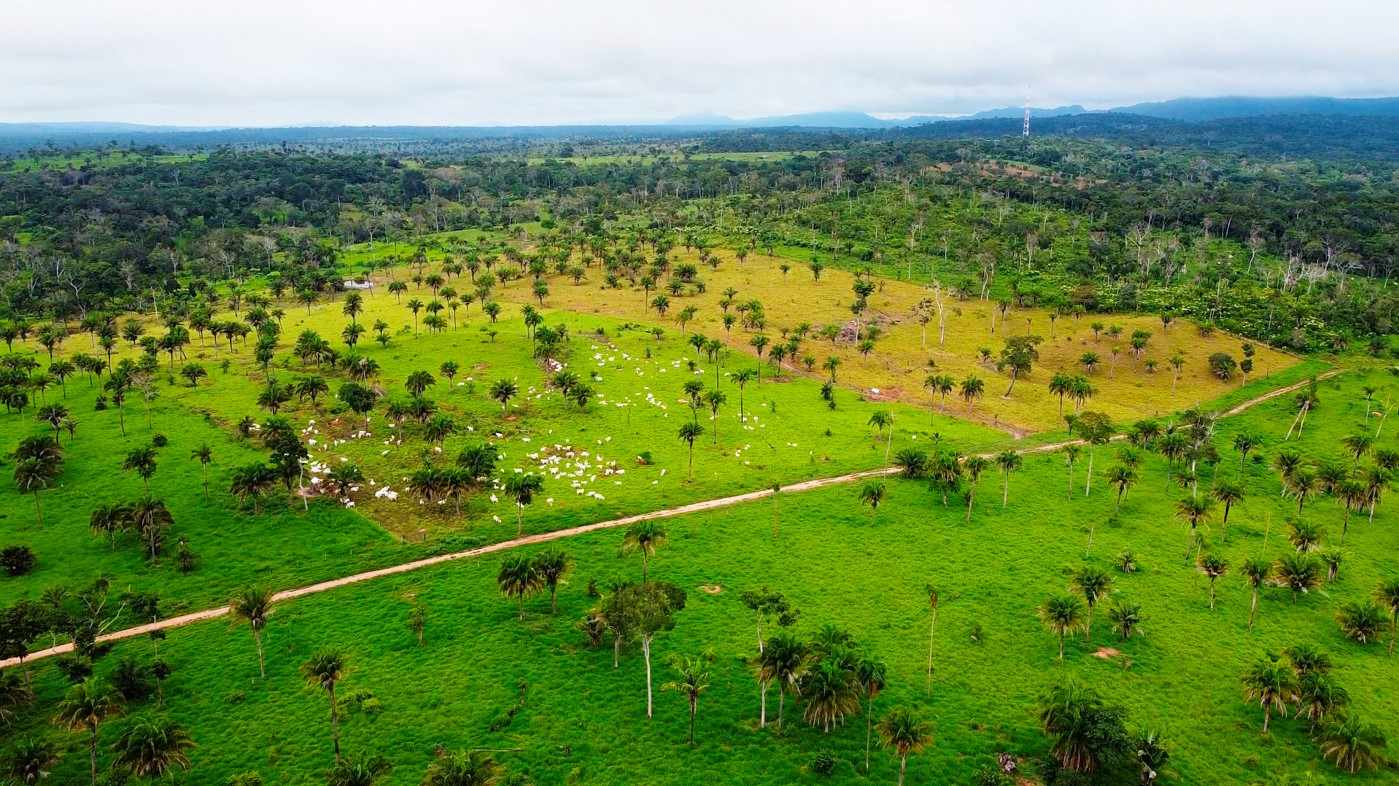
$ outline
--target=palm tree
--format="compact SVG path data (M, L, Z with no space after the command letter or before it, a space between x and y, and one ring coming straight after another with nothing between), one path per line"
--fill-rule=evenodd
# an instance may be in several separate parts
M1299 705L1297 713L1299 717L1304 716L1308 719L1309 731L1314 733L1319 725L1325 722L1329 717L1349 704L1349 694L1328 672L1315 670L1299 671L1298 685L1299 689Z
M1003 476L1003 509L1008 504L1008 487L1010 474L1020 468L1023 461L1022 457L1017 451L1007 450L998 454L995 460Z
M731 380L736 384L739 390L739 418L740 422L745 422L744 409L744 399L743 395L746 384L754 380L756 373L752 368L746 368L732 372L730 375Z
M1297 686L1293 670L1276 659L1271 657L1262 659L1255 663L1242 678L1245 701L1257 701L1264 712L1263 733L1267 734L1271 716L1274 712L1285 713L1288 707L1296 698Z
M898 784L902 786L904 782L908 757L921 751L933 742L933 737L930 725L919 719L907 708L899 707L889 712L880 722L878 728L882 745L892 749L895 755L899 757L900 766Z
M677 657L672 660L672 666L676 673L676 679L660 686L663 691L675 691L684 695L687 700L689 713L688 744L695 745L695 723L700 695L709 687L709 672L708 668L711 658L703 655L698 657Z
M1249 629L1253 627L1258 606L1260 589L1266 583L1272 572L1272 566L1266 560L1251 558L1245 561L1241 567L1241 573L1246 577L1251 589L1251 601L1249 617Z
M1112 734L1111 724L1121 725L1112 708L1106 707L1097 693L1071 681L1053 688L1041 698L1039 712L1040 722L1045 732L1051 739L1050 753L1062 768L1075 772L1084 773L1098 770L1105 754L1103 734Z
M1223 512L1221 524L1225 540L1227 540L1227 527L1229 516L1232 506L1243 500L1245 495L1244 487L1236 482L1223 480L1216 483L1211 491L1211 495L1215 501L1223 505Z
M1215 554L1208 553L1200 556L1198 560L1199 570L1209 579L1210 593L1210 610L1215 609L1217 579L1227 571L1227 562L1221 557Z
M48 740L37 738L26 738L18 743L5 761L5 773L17 783L26 786L33 786L49 776L50 770L59 760L59 754L54 744Z
M930 612L929 645L926 672L926 691L931 694L933 670L934 642L934 637L940 598L939 590L931 584L926 584L925 591L929 602Z
M893 415L886 411L880 410L871 414L867 424L873 426L877 431L884 432L886 444L885 459L885 465L887 468L889 461L890 450L892 443L892 437Z
M1077 596L1066 595L1049 598L1040 608L1040 617L1045 626L1059 638L1059 652L1058 659L1061 663L1064 658L1065 639L1070 634L1076 632L1083 627L1083 604Z
M190 762L187 751L195 745L184 729L167 718L143 717L135 720L123 730L114 746L117 756L117 762L139 778L155 778L167 776L177 769L190 770Z
M37 526L43 527L43 516L40 501L40 492L53 484L59 472L59 463L55 460L46 460L38 458L26 458L15 462L14 477L18 490L22 493L31 493L34 499Z
M100 728L108 719L120 715L123 709L119 698L110 687L100 684L92 677L71 687L60 705L54 722L72 732L88 732L91 784L97 785L97 753Z
M645 520L632 525L626 531L622 544L622 554L640 553L643 563L643 585L649 581L649 558L653 556L658 548L667 542L668 534L664 527L655 520Z
M202 481L205 499L208 500L208 467L212 463L213 455L211 447L207 443L203 443L191 453L191 458L195 459L200 463L202 476Z
M571 569L572 561L564 552L557 550L549 550L536 555L533 560L533 565L542 582L549 589L551 601L551 613L557 613L557 589L563 578Z
M1198 525L1207 519L1211 512L1212 504L1207 498L1191 496L1179 500L1175 505L1177 516L1185 520L1190 524L1189 539L1184 558L1189 559L1191 547L1198 542L1196 536Z
M1383 622L1384 613L1379 606L1372 601L1367 600L1359 602L1351 602L1344 605L1337 614L1338 623L1346 637L1361 644L1366 644L1378 638Z
M122 469L134 472L143 480L146 494L149 494L149 480L156 470L156 449L151 446L142 446L129 451L122 464Z
M1113 623L1113 628L1124 641L1130 639L1142 622L1141 605L1124 601L1117 601L1108 611L1109 620Z
M693 466L694 444L699 437L703 434L704 430L703 426L695 422L688 422L682 424L678 432L679 438L688 444L688 479L693 480Z
M1242 471L1248 454L1262 442L1257 436L1244 432L1237 433L1233 440L1233 447L1240 456L1240 470Z
M261 588L254 587L245 590L231 601L229 609L234 618L248 623L255 642L260 674L262 678L266 677L261 635L272 609L273 594Z
M877 509L884 499L886 492L886 484L880 481L872 480L863 484L859 490L858 495L861 503L870 507L871 511L871 520L873 521Z
M974 375L970 375L961 382L959 390L961 396L967 404L968 412L972 411L975 400L983 395L985 387L983 381Z
M887 668L884 663L876 658L866 656L859 659L855 665L856 680L865 701L865 712L867 723L866 737L865 766L866 773L870 772L870 758L872 738L874 701L886 686L887 676Z
M337 651L323 650L312 655L301 667L301 671L308 685L326 690L330 707L330 717L331 735L336 763L341 762L341 755L339 739L339 714L335 691L336 685L345 675L346 665L344 656Z
M1136 481L1137 477L1136 472L1131 467L1118 465L1110 469L1108 473L1108 482L1117 488L1114 513L1120 512L1120 504L1126 493Z
M801 689L806 701L803 716L810 725L821 727L827 734L834 724L842 722L845 716L860 710L860 700L853 673L848 669L842 659L826 657L819 660L806 674L801 683Z
M964 520L969 522L971 517L973 508L976 486L980 476L989 466L988 460L980 456L970 456L962 463L962 471L968 479L967 494L967 505Z
M1379 602L1390 614L1391 639L1388 649L1390 656L1394 653L1396 639L1399 635L1399 579L1390 579L1381 584L1376 591L1376 597Z
M1073 468L1081 451L1081 447L1077 444L1070 444L1065 447L1064 453L1067 472L1068 493L1071 497L1073 493Z
M1307 593L1320 583L1320 566L1311 555L1302 553L1289 553L1280 558L1274 567L1273 572L1277 579L1292 592L1292 599L1295 604L1298 594Z
M472 750L439 753L437 758L429 767L423 782L423 786L495 786L501 782L502 769L489 752Z
M1347 714L1336 721L1326 725L1319 739L1319 743L1323 757L1342 769L1354 773L1362 769L1376 769L1386 760L1382 751L1388 745L1384 734L1378 727L1361 722L1356 716Z
M1095 567L1085 566L1074 572L1072 580L1073 585L1083 597L1087 607L1084 623L1085 640L1091 639L1091 625L1093 612L1097 604L1108 592L1111 582L1111 577L1105 572Z
M512 473L507 476L503 485L503 492L515 502L517 514L517 537L523 535L523 509L532 503L535 495L541 493L543 489L543 477L534 473Z
M523 602L527 596L539 590L544 584L544 578L535 562L522 555L516 555L508 558L502 562L497 578L498 585L502 594L517 600L519 620L524 620Z
M507 379L500 379L491 384L489 393L490 397L502 405L502 411L508 411L508 402L518 394L518 386L513 380Z
M785 697L789 689L795 694L799 694L802 679L809 665L809 654L806 645L788 634L780 633L770 637L759 659L759 676L766 682L776 682L779 689L779 707L777 719L777 731L781 733L785 706Z

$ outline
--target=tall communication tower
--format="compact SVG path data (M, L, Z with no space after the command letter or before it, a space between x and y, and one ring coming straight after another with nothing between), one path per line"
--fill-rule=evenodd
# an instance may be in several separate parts
M1026 138L1030 137L1030 109L1027 103L1024 109L1024 114L1022 136Z

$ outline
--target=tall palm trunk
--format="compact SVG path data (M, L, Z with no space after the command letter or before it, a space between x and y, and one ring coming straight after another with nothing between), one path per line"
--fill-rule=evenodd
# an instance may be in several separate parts
M340 762L341 758L337 705L334 686L332 683L327 689L330 707L330 717L333 747L336 762Z
M91 730L89 745L90 771L92 786L97 786L98 781L97 774L98 729L95 725Z
M255 642L255 647L258 658L259 669L261 678L265 679L266 676L265 669L264 655L260 632L255 628L252 631Z
M900 765L898 781L898 786L903 786L905 778L907 755L900 756Z
M926 673L926 691L931 696L931 690L933 670L934 640L934 636L937 614L937 610L935 607L932 611L930 625L928 655Z
M642 646L645 664L647 689L647 716L649 720L653 715L652 671L650 653L651 636L642 636Z

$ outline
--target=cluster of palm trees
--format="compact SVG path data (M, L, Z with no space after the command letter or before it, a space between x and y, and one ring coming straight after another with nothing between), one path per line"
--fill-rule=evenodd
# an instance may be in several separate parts
M1287 648L1281 657L1269 655L1259 659L1244 674L1241 681L1245 701L1257 704L1263 711L1262 733L1267 735L1273 715L1306 719L1308 732L1317 742L1324 758L1347 772L1378 768L1386 760L1383 751L1387 744L1386 736L1378 727L1364 722L1350 708L1350 694L1334 680L1330 656L1313 646L1304 644Z
M1111 592L1112 578L1107 572L1095 567L1085 565L1074 571L1071 577L1072 592L1049 597L1039 608L1039 615L1044 626L1058 638L1058 661L1064 661L1066 640L1071 635L1082 632L1086 642L1091 642L1093 613L1098 606ZM1108 614L1113 630L1121 640L1126 641L1138 633L1143 619L1141 605L1117 597L1109 609Z
M1002 451L989 458L978 455L964 456L955 450L944 448L937 449L931 454L919 448L903 448L894 455L894 464L899 467L900 475L907 479L926 480L933 492L941 496L945 506L953 493L964 492L966 501L966 520L970 521L975 502L975 492L981 476L994 465L1002 477L1002 508L1008 506L1011 475L1022 467L1023 458L1018 452L1011 450ZM877 500L872 503L861 490L862 501L875 507L885 497L881 489Z
M184 728L167 717L154 711L135 714L111 743L113 778L123 780L128 777L155 779L172 776L176 770L190 770L189 752L195 744ZM112 685L89 676L73 685L58 705L52 722L61 729L84 736L88 754L90 781L95 786L100 782L99 753L102 746L102 733L107 724L125 714L131 703ZM63 756L63 749L53 741L42 737L28 737L17 741L4 762L3 774L18 784L36 784L45 779Z

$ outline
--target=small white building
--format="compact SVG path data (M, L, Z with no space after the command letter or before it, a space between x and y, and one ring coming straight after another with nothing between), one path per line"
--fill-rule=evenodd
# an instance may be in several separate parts
M341 283L344 290L369 290L373 288L373 282L368 280L363 281L351 280L345 280Z

